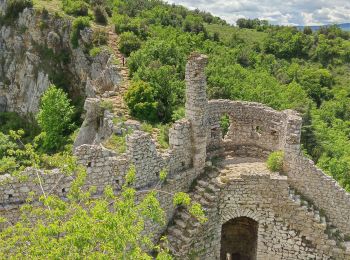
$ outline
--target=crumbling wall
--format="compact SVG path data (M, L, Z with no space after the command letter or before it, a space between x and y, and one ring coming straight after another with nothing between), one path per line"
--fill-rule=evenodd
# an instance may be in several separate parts
M207 205L208 220L191 238L189 242L188 251L182 252L177 252L185 257L189 255L196 256L202 259L220 259L221 237L222 225L233 219L244 217L250 218L258 223L258 231L257 252L256 259L260 260L271 259L346 259L350 256L345 250L335 245L335 241L329 240L325 232L325 227L318 222L315 218L289 197L289 190L287 177L281 176L276 176L262 175L253 172L249 174L244 174L239 178L235 178L224 184L222 184L220 189L212 196L218 198L213 205Z
M266 157L271 151L280 150L285 150L287 141L293 139L295 128L295 122L290 118L298 117L296 113L290 110L281 111L277 111L258 103L224 100L211 100L208 104L208 118L209 123L207 147L209 151L224 149L228 151L239 151L242 147L246 147L245 151L249 153L249 146L252 151L249 155L253 155L256 151L255 157ZM222 136L222 130L220 126L220 118L225 115L229 116L230 125L227 133L225 137ZM299 144L298 140L295 142Z
M320 209L322 209L332 222L346 234L350 235L350 194L340 187L338 183L331 177L325 174L323 171L316 167L313 161L299 154L293 153L295 154L287 154L284 163L285 167L285 171L288 176L288 180L293 187L300 192L315 204Z

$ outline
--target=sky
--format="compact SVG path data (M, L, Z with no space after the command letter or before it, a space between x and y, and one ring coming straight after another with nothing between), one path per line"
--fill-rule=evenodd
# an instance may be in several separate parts
M350 0L262 0L168 0L167 3L173 3L180 4L192 9L198 8L198 9L210 12L216 16L223 18L228 22L234 24L237 19L242 18L256 18L268 20L271 24L290 25L320 25L338 23L345 23L350 22Z

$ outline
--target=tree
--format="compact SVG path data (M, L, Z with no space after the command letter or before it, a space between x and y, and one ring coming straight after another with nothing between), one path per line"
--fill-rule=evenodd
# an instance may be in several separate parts
M119 48L122 53L127 56L130 56L131 52L133 52L137 50L141 47L141 42L137 36L132 32L125 32L121 34L120 39Z
M77 175L65 200L53 195L43 194L40 199L41 205L36 207L29 203L22 208L23 214L21 220L16 224L9 227L0 233L0 259L136 259L154 259L149 253L154 250L158 252L157 259L167 260L172 259L167 250L161 248L152 242L155 234L150 230L145 230L146 225L156 224L161 226L165 224L165 214L157 198L159 194L173 198L173 207L182 206L188 209L189 213L202 222L206 221L203 210L199 204L191 202L190 196L182 192L174 194L159 190L155 188L150 190L136 191L132 186L135 180L135 167L131 166L120 193L116 195L111 187L106 187L103 196L97 199L92 199L91 195L95 192L93 186L88 190L83 189L85 182L86 172L80 165L74 169ZM159 184L166 179L166 171L161 171ZM35 198L29 198L27 202L32 202ZM6 219L0 218L1 222L6 222Z
M304 26L303 33L307 35L312 35L313 31L312 31L311 27L307 26L305 28Z
M39 125L44 133L43 136L43 145L44 149L48 151L52 151L60 149L64 143L66 134L72 129L72 119L74 112L74 107L70 105L70 101L66 93L62 89L58 89L55 85L51 85L47 91L44 94L41 99L40 109L37 117Z
M155 98L155 91L149 83L142 81L134 81L131 85L126 94L125 99L126 103L129 108L132 115L139 119L148 121L149 122L157 122L158 120L157 111L158 103Z

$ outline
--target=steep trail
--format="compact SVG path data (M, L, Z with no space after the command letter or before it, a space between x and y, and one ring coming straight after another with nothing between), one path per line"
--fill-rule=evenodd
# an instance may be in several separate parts
M119 73L123 80L121 84L115 88L115 94L111 96L111 95L102 95L102 99L113 104L113 112L116 116L121 117L128 119L130 118L128 109L126 103L125 105L124 97L130 85L129 70L126 63L127 60L119 50L120 39L118 35L115 31L112 25L108 26L109 27L99 25L97 24L93 24L93 28L106 31L107 35L107 45L110 49L116 60L117 65Z
M120 69L120 73L123 78L123 80L118 89L116 95L106 99L113 103L113 113L119 116L123 116L129 118L127 105L126 105L124 100L124 96L128 89L130 85L129 72L128 68L126 65L126 59L119 50L119 44L120 40L118 35L114 31L113 27L109 25L108 30L108 45L111 49L118 62L118 66Z

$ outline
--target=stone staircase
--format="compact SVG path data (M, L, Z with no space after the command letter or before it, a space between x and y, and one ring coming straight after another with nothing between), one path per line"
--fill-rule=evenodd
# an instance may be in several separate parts
M176 211L173 218L168 227L166 234L168 238L168 243L167 245L176 259L186 259L187 254L193 250L193 242L198 239L198 235L206 226L202 224L195 218L184 208L180 207ZM316 226L320 228L318 232L322 232L324 229L324 236L322 240L326 241L326 246L331 248L337 254L343 255L345 250L347 253L345 257L350 256L350 244L340 230L330 222L326 216L314 204L307 200L293 188L289 187L289 196L291 204L298 210L300 211L317 224ZM191 199L195 202L200 203L205 211L207 219L213 217L217 212L218 193L221 187L225 185L219 181L218 174L220 170L216 167L212 167L212 171L205 173L205 176L199 177L190 193ZM312 241L316 238L309 238Z
M350 251L350 246L344 235L336 226L332 224L332 222L328 220L324 213L320 210L311 202L306 199L299 193L294 189L289 186L289 198L303 211L312 218L324 228L325 238L330 246L335 246L342 249L346 249L346 251Z
M180 259L184 257L181 253L189 252L191 248L191 242L196 234L197 234L200 228L203 228L203 224L202 224L195 218L184 208L180 206L176 211L173 219L167 230L168 244L170 250L174 256ZM214 171L211 171L208 175L196 181L196 185L194 186L193 190L190 194L192 200L201 204L206 214L206 217L210 217L210 214L216 212L216 201L218 197L214 195L219 191L219 185L216 180L216 175Z

